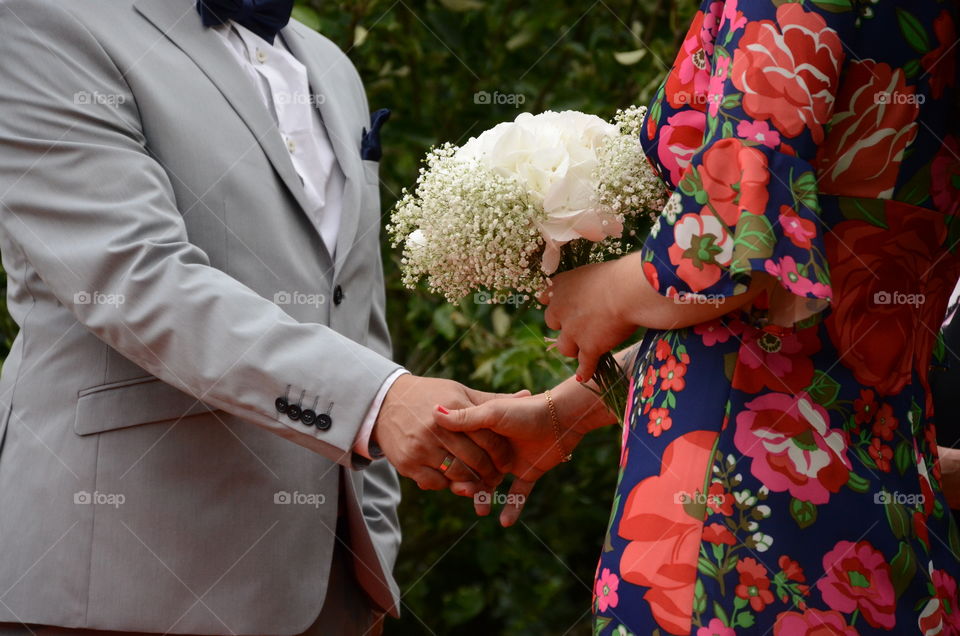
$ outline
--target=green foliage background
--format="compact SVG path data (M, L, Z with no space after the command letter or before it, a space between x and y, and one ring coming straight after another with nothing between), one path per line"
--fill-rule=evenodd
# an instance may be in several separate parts
M390 107L394 115L384 129L383 202L386 215L404 188L414 184L421 157L430 146L443 141L458 143L522 111L576 109L610 118L617 108L648 101L670 64L696 7L693 0L361 0L348 2L298 0L295 16L339 44L361 71L372 108ZM590 435L576 451L574 460L541 479L519 525L504 531L493 518L476 519L470 501L445 493L421 493L413 483L404 483L403 521L404 541L397 572L403 594L403 619L388 623L387 634L539 635L588 634L592 578L607 522L619 457L619 430L611 429ZM453 378L484 390L546 389L573 372L567 361L545 351L543 318L537 309L466 301L455 307L429 294L402 289L398 274L399 255L384 244L390 314L397 360L416 373ZM7 350L17 330L4 309L0 313L0 346ZM477 103L477 92L522 97L523 105Z

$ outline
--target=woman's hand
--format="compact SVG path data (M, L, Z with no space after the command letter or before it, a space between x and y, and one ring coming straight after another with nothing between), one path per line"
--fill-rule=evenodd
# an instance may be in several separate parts
M638 298L629 290L643 277L640 253L616 260L584 266L554 276L549 288L539 296L540 302L547 306L545 317L548 328L561 331L555 346L562 355L578 359L577 380L584 383L593 376L598 359L605 353L611 351L636 331L640 325L630 317L632 307Z
M596 394L577 383L571 377L551 391L557 418L556 424L550 413L546 396L542 394L531 396L492 400L475 407L457 410L437 409L434 415L435 423L451 431L473 434L487 430L507 438L513 451L513 463L510 471L517 477L511 485L507 504L500 514L500 523L506 528L516 522L535 483L543 474L557 465L577 446L584 435L593 429L612 424L617 421ZM478 515L489 513L489 503L483 502L477 508Z

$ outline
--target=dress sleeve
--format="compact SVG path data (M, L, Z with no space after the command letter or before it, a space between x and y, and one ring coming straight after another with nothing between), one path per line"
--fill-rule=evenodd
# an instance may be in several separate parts
M674 191L643 247L644 273L653 287L665 295L683 298L691 294L717 299L745 292L755 271L768 273L780 282L770 299L772 311L792 323L825 309L831 299L830 277L825 253L816 174L812 165L832 112L844 59L843 40L854 33L854 13L834 13L808 8L808 2L776 5L772 0L726 0L706 4L703 31L703 64L709 71L709 86L705 93L706 121L703 142L681 172ZM669 125L670 94L659 103L666 112L660 119ZM711 34L707 24L717 25Z

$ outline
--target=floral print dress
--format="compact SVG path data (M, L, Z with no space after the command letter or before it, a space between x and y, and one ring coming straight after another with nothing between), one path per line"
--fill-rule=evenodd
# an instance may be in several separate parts
M656 168L675 191L643 249L643 273L655 289L679 303L711 303L746 292L756 271L775 278L774 288L721 319L684 329L648 332L640 348L630 389L618 486L593 592L594 634L800 635L960 634L959 537L940 488L928 369L941 352L937 333L951 291L960 275L960 143L957 136L957 5L940 0L706 0L692 23L674 66L651 104L641 139Z

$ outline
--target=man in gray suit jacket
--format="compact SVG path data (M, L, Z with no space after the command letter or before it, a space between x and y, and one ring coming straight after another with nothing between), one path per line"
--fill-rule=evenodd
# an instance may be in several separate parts
M381 614L398 612L398 588L391 574L400 539L397 476L380 454L426 489L453 486L461 495L497 480L508 460L498 437L460 437L433 426L431 412L436 405L463 406L489 398L453 382L413 377L391 362L380 255L377 133L359 77L347 58L327 39L288 18L292 0L260 2L275 13L257 15L251 2L219 0L212 15L190 0L0 0L0 251L8 278L8 307L20 328L0 381L0 633L57 634L96 631L193 634L375 634Z

